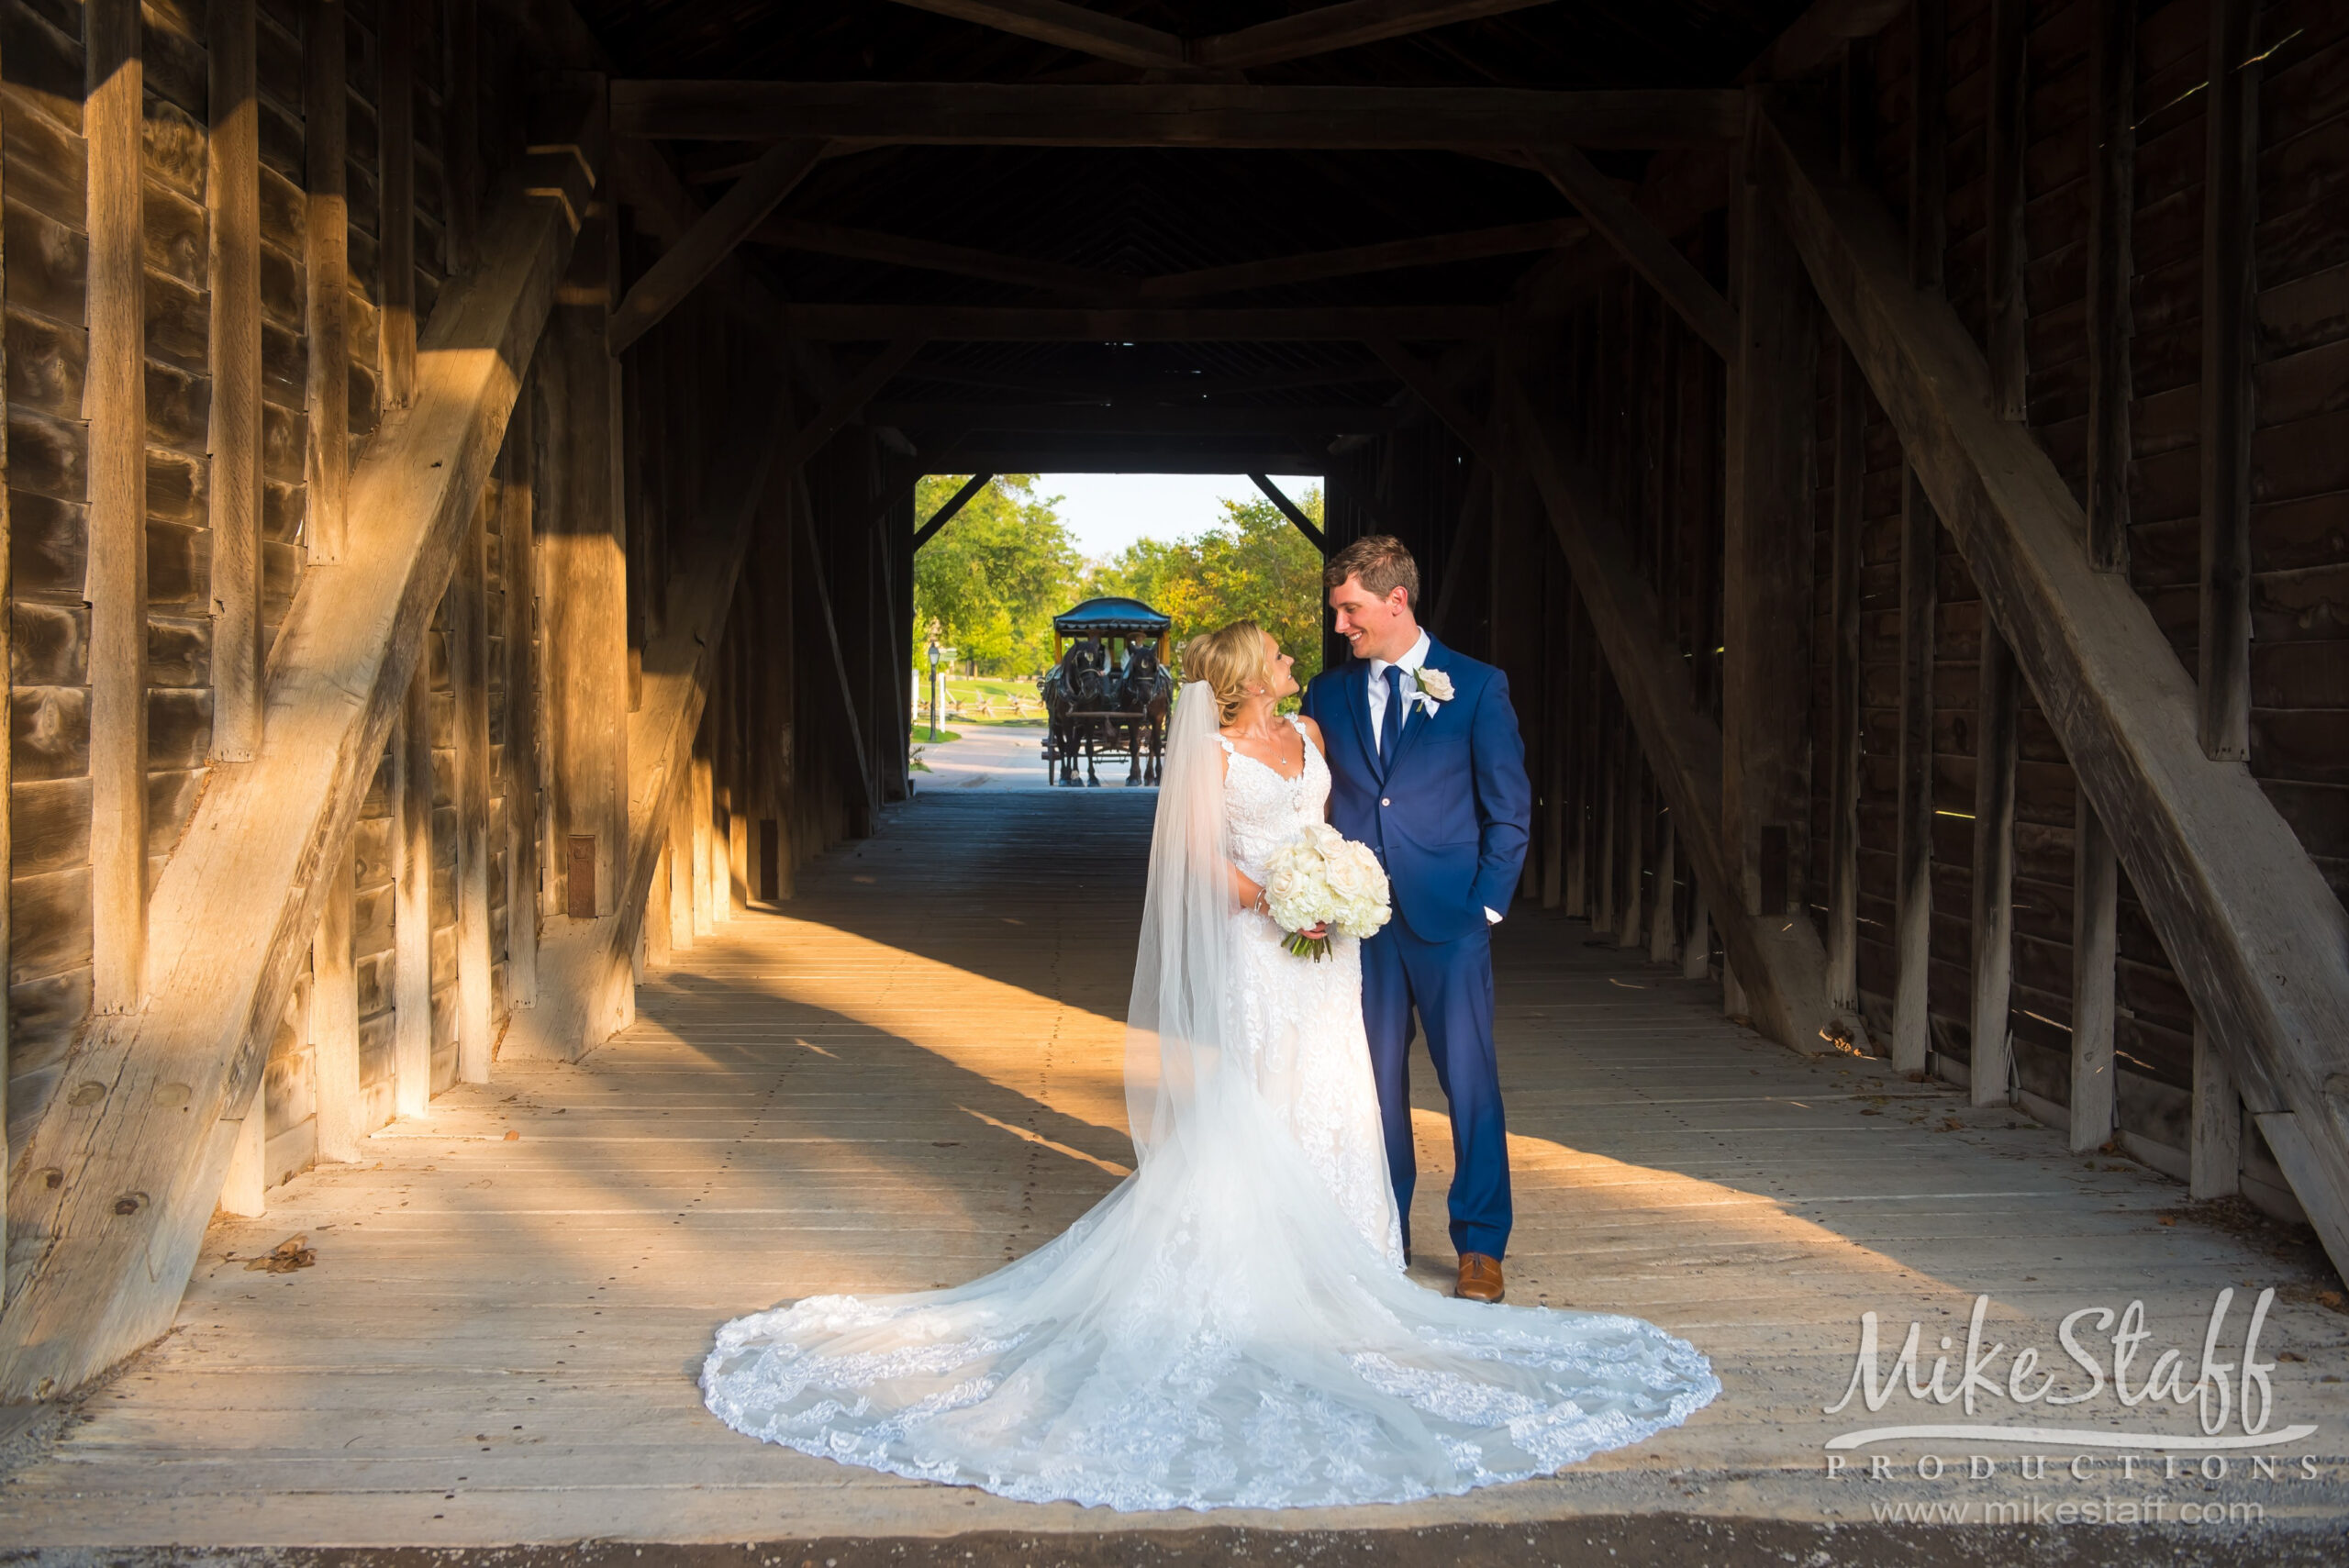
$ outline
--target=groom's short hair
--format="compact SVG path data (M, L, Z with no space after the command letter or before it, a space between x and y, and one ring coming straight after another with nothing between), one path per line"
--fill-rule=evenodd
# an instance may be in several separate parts
M1328 560L1323 575L1325 591L1336 590L1351 577L1358 580L1371 595L1383 599L1398 586L1405 590L1408 604L1416 607L1419 595L1419 577L1415 560L1398 538L1388 534L1375 534L1353 540Z

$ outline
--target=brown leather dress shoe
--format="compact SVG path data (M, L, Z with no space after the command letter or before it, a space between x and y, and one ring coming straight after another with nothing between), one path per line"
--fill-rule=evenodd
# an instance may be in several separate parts
M1464 1253L1459 1258L1455 1296L1487 1303L1498 1303L1503 1299L1505 1289L1502 1265L1498 1259L1479 1253Z

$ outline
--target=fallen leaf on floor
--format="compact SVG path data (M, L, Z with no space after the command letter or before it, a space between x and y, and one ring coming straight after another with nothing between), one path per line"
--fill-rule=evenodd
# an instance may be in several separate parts
M519 1140L521 1135L518 1129L508 1129L505 1135L505 1140L512 1141Z
M306 1234L297 1234L283 1241L269 1252L260 1257L246 1260L244 1265L246 1271L285 1273L315 1266L316 1251L308 1245Z

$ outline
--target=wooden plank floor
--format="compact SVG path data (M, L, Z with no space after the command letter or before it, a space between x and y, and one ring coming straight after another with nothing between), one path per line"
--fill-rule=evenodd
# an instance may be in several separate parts
M692 1380L719 1319L815 1291L920 1287L968 1278L1036 1246L1109 1189L1131 1156L1122 1128L1119 1040L1152 796L1105 790L930 795L893 812L885 835L807 866L790 913L740 917L642 987L637 1027L576 1067L515 1063L373 1138L361 1164L324 1168L273 1192L267 1219L216 1223L173 1334L129 1364L0 1489L0 1540L23 1544L433 1544L1097 1529L1116 1517L904 1483L755 1444L705 1414ZM1850 1426L1958 1417L1957 1409L1823 1415L1849 1380L1861 1311L1882 1313L1894 1348L1912 1318L1963 1340L1975 1293L1988 1292L1997 1337L2056 1353L2055 1321L2074 1308L2144 1300L2155 1340L2195 1357L2217 1288L2282 1287L2262 1344L2276 1367L2276 1424L2318 1422L2273 1483L2232 1476L2212 1496L2258 1498L2271 1520L2342 1521L2345 1319L2310 1251L2255 1227L2236 1233L2184 1212L2180 1189L2120 1160L2066 1157L2054 1133L1850 1059L1804 1060L1721 1019L1716 994L1594 941L1586 927L1526 909L1498 931L1497 999L1520 1218L1510 1261L1512 1298L1642 1314L1710 1352L1727 1391L1685 1429L1550 1479L1420 1507L1258 1518L1261 1524L1388 1526L1656 1510L1863 1520L1874 1501L2025 1496L2018 1480L1920 1482L1910 1470L1927 1448L1964 1460L1966 1444L1899 1444L1894 1480L1826 1479L1822 1441ZM1449 1138L1422 1069L1420 1237L1441 1240ZM298 1231L317 1248L316 1267L283 1276L243 1264ZM2062 1479L2062 1447L2044 1496L2098 1495ZM2132 1487L2203 1497L2199 1476L2150 1485Z

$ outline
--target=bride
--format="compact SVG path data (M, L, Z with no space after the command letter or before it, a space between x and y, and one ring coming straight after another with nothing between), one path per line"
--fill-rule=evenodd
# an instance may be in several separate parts
M1127 1088L1138 1170L1066 1231L1025 1259L961 1287L892 1296L819 1296L724 1324L701 1374L707 1407L738 1431L825 1458L1027 1500L1067 1500L1123 1509L1279 1507L1404 1501L1538 1475L1681 1423L1720 1388L1701 1352L1635 1318L1449 1299L1408 1280L1362 1021L1358 944L1338 936L1326 962L1293 956L1258 903L1264 858L1323 815L1330 777L1311 720L1276 717L1276 703L1298 689L1271 637L1243 621L1188 644L1155 822L1127 1034Z

